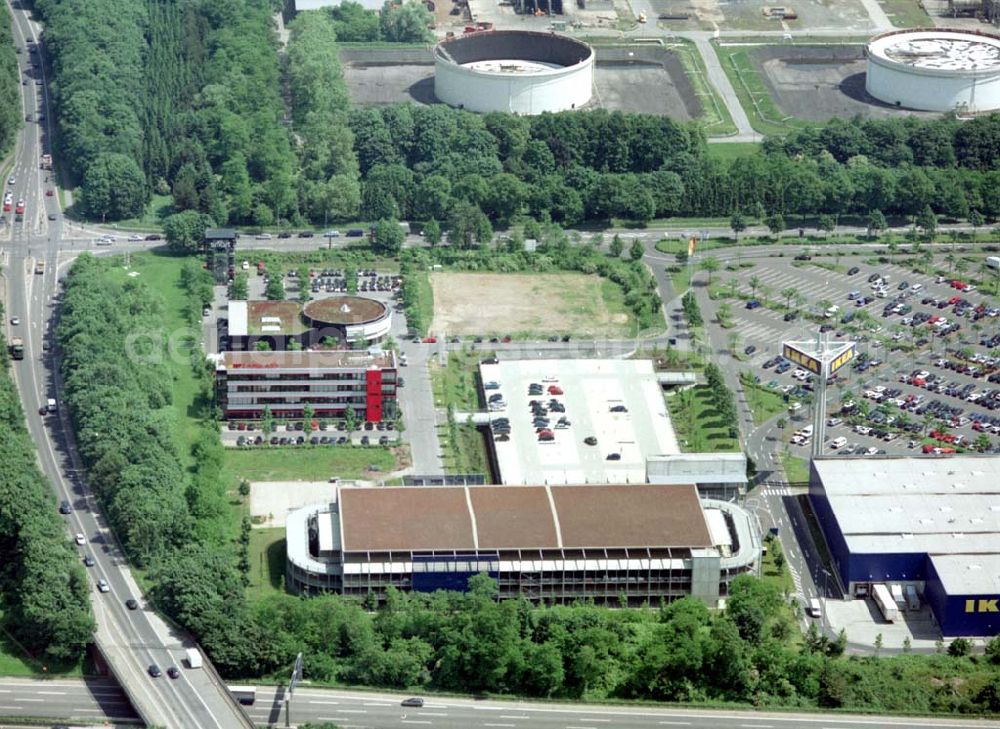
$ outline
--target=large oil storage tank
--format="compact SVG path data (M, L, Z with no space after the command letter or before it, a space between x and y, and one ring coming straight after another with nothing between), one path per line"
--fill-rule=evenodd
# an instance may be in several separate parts
M443 40L435 49L435 94L439 100L449 105L477 112L497 111L531 115L580 108L591 100L593 85L594 50L585 43L552 33L516 31L483 31Z
M1000 36L969 30L930 29L893 31L874 37L867 46L866 90L874 97L886 103L908 109L941 112L971 113L1000 109Z

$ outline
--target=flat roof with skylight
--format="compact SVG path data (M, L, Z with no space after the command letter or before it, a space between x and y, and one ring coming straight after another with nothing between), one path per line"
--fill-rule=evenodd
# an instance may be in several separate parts
M492 439L500 483L516 485L607 483L625 484L646 482L646 458L653 455L678 454L680 450L651 360L578 359L574 360L502 360L496 364L480 364L482 383L495 383L499 386L485 391L487 395L501 394L505 403L503 409L489 412L491 420L505 416L510 422L510 438L506 442ZM565 412L552 411L547 415L555 439L546 442L538 440L529 403L532 399L546 403L553 399L565 406ZM529 386L534 383L542 386L542 395L529 395ZM571 424L566 428L556 427L563 415ZM595 446L584 443L589 436L597 439ZM608 460L611 454L617 454L619 458Z
M1000 552L1000 459L988 456L956 456L945 458L929 458L815 459L813 464L841 533L852 553L925 552L935 554L952 554L972 552Z

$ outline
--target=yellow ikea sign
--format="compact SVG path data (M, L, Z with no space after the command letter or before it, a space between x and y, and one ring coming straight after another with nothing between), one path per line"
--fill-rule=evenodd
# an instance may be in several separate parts
M786 344L783 347L783 354L784 358L814 373L820 373L821 362L801 351Z
M994 599L969 599L965 601L965 613L996 613L1000 612L1000 608L997 603L1000 603L1000 598Z

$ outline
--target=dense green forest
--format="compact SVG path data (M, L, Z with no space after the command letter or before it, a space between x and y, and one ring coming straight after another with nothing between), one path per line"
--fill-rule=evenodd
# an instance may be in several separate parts
M37 0L53 65L60 145L74 179L81 183L84 211L94 217L121 218L139 214L153 193L172 195L176 211L197 211L219 224L292 225L357 219L439 221L447 232L481 214L499 228L524 218L572 224L616 218L641 222L669 216L792 215L917 215L929 205L939 215L962 219L974 211L992 220L1000 216L1000 116L987 115L968 122L912 118L836 120L765 142L759 154L726 161L709 157L701 127L654 116L600 110L521 117L504 114L477 115L443 106L351 107L340 67L338 38L377 40L419 39L427 29L417 3L393 6L379 18L350 4L333 11L303 13L291 23L286 68L281 68L269 4L264 0L182 0L174 4L156 0ZM280 95L283 72L287 81L289 110Z
M20 78L15 51L15 45L12 35L11 16L8 8L5 4L0 11L0 153L4 153L11 149L21 125L21 107L19 95Z
M4 554L0 567L0 629L41 662L55 661L65 665L79 660L95 629L90 609L88 581L78 554L69 542L62 519L58 514L51 487L38 468L33 444L24 425L24 414L8 368L7 343L0 334L0 487L0 554Z

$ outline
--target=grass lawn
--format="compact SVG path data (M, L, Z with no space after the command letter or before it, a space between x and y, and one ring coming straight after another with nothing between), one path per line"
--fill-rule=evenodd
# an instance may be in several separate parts
M43 676L55 676L76 677L93 674L93 668L85 656L78 661L70 664L59 664L35 659L2 629L3 614L0 612L0 676L32 677Z
M201 329L192 327L185 315L188 305L187 297L180 285L180 272L187 259L156 253L141 253L130 256L130 270L139 273L138 279L157 293L163 303L166 327L165 335L172 346L171 355L168 359L172 375L172 388L173 402L167 412L174 420L173 436L183 464L186 468L192 467L191 447L198 435L199 422L195 416L196 402L201 394L198 381L194 377L190 359L192 348L201 348ZM120 268L116 271L123 281L126 277L126 271Z
M791 483L804 483L809 481L809 460L786 454L781 454L781 460L787 479Z
M371 478L373 472L367 470L369 465L375 465L383 475L396 469L397 460L392 450L386 447L372 446L314 446L286 447L249 450L226 448L223 471L236 484L243 478L253 481L292 481L296 480L317 481L327 480L332 476L349 479L358 478Z
M251 600L263 598L269 595L284 592L285 565L286 561L285 546L285 528L252 529L250 533L249 555L250 571L248 576L250 583L246 593Z
M433 291L427 271L423 270L416 270L409 274L404 282L404 286L412 290L410 299L413 303L412 310L408 308L407 316L409 322L419 322L418 330L421 335L426 335L432 321L434 312L434 302Z
M761 78L750 58L750 52L744 46L716 44L715 48L724 71L730 79L739 100L746 112L754 129L762 134L784 135L793 129L818 125L785 115L776 105L767 87Z
M429 360L435 404L443 406L453 405L460 410L470 410L479 409L480 405L477 382L479 362L483 359L494 355L494 352L472 351L450 352L447 366L442 368L436 364L436 359Z
M172 196L168 195L158 195L154 194L141 217L134 218L118 221L115 227L131 230L161 231L164 219L175 212Z
M761 144L752 142L720 142L707 145L707 153L709 158L725 161L731 161L740 158L753 156L759 152L761 148Z
M762 387L743 383L744 392L753 415L754 423L758 425L787 410L787 406L782 395Z
M763 558L761 577L763 581L771 583L775 586L784 594L789 594L794 591L794 583L786 561L786 563L780 573L773 560L778 552L771 545ZM780 545L780 539L776 539L772 542Z
M702 114L699 120L708 136L721 136L734 134L738 131L725 105L719 97L714 87L708 80L704 62L694 43L682 39L679 43L670 46L670 50L678 57L685 72L700 103Z
M729 436L729 423L724 422L717 413L712 402L709 386L701 385L690 389L672 394L667 397L667 403L673 425L682 451L687 452L738 451L738 440Z
M879 4L896 28L933 28L934 24L929 15L916 0L879 0Z
M447 366L442 368L430 360L429 364L435 405L454 408L460 411L479 410L479 402L477 378L479 360L494 354L480 351L472 352L450 352ZM483 435L475 427L457 420L441 427L440 437L443 453L443 462L447 472L456 474L489 473L486 445Z

